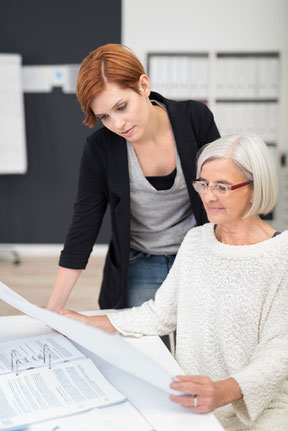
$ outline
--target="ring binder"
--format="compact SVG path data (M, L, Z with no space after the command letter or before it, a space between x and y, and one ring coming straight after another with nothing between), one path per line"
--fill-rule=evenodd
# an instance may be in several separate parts
M10 352L11 360L11 370L14 371L14 369L17 377L19 374L19 366L20 362L19 360L17 351L14 349ZM47 359L48 361L48 368L51 369L51 352L49 347L48 344L45 343L43 346L42 354L43 358L43 363L46 364ZM24 369L29 369L29 367ZM35 367L30 367L33 368Z
M11 370L14 371L14 360L15 362L15 367L16 375L17 377L19 373L18 370L19 361L17 351L13 349L11 352Z
M51 354L49 346L45 343L43 347L43 360L45 365L46 361L46 354L48 357L48 368L51 369Z

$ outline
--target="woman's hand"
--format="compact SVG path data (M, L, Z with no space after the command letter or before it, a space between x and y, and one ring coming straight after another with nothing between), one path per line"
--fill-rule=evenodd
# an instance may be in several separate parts
M175 376L179 381L173 381L169 387L174 390L184 393L180 395L175 395L171 394L170 398L172 401L185 407L196 413L206 413L211 412L220 407L242 398L241 390L237 382L232 377L221 381L215 382L206 376L181 376Z
M118 332L114 326L112 324L109 319L107 315L91 316L87 316L68 309L64 309L57 311L57 313L62 315L79 321L87 325L99 328L106 332L110 333L114 333Z

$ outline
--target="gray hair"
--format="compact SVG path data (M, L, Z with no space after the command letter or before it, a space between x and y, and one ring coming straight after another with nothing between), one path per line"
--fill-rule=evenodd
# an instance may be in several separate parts
M252 204L249 210L244 216L247 217L254 215L265 214L269 213L276 204L278 196L278 181L275 166L269 154L268 148L261 138L255 135L244 136L230 135L221 138L203 147L198 157L197 164L197 178L199 178L202 167L206 162L218 159L231 159L240 169L243 173L247 181L253 181L253 197Z

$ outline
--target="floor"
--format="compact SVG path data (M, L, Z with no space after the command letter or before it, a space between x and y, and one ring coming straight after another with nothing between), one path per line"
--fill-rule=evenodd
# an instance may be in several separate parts
M46 305L57 273L58 257L35 257L21 256L21 262L18 264L13 264L10 260L0 259L0 280L18 293L26 299L37 305ZM99 308L98 303L98 299L104 262L104 257L91 257L87 266L81 275L67 303L67 308L79 311L82 310L94 310ZM21 313L0 300L0 316L20 314Z

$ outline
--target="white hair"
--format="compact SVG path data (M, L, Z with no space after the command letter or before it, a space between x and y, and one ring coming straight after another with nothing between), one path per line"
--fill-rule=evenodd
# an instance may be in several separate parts
M221 138L203 147L198 157L197 164L197 178L199 178L202 167L206 162L216 159L231 159L240 169L243 173L246 179L253 182L253 197L252 204L249 210L245 215L245 217L262 214L264 215L270 212L276 204L278 196L278 181L275 167L270 155L266 144L257 135L242 136L234 135L230 135Z

